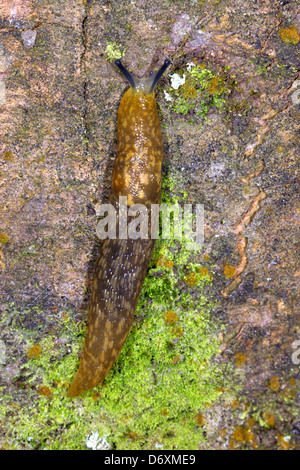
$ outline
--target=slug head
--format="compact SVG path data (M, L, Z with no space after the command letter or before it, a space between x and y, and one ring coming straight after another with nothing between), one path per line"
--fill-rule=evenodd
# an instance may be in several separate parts
M171 63L169 59L165 59L164 63L160 69L156 73L150 72L147 78L141 78L137 77L129 72L123 65L120 60L115 60L115 64L120 70L129 82L133 90L139 92L139 93L150 94L153 92L156 85L160 78Z

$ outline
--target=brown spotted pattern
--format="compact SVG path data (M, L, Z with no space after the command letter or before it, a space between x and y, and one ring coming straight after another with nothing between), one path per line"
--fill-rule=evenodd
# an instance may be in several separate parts
M120 105L118 115L118 141L117 156L114 166L112 182L112 195L117 201L120 195L127 196L129 206L135 203L140 203L145 204L158 202L160 198L161 180L162 146L162 141L159 120L156 108L154 93L148 94L136 92L130 88L125 94Z
M102 382L113 365L123 346L130 329L138 299L152 254L155 240L150 239L150 219L148 225L149 240L135 239L109 239L103 240L96 265L92 297L83 354L78 370L68 392L68 397L74 397ZM118 115L118 144L117 155L113 171L112 188L110 199L117 209L119 196L127 196L128 204L143 203L149 208L151 203L160 203L161 179L162 141L154 94L147 94L136 92L130 88L125 94L121 102Z

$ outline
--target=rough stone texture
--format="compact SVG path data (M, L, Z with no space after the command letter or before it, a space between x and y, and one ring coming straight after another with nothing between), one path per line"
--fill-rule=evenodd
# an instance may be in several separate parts
M283 41L278 31L293 24L300 33L300 11L297 2L265 0L248 3L241 0L198 2L143 0L129 2L73 0L66 3L30 0L9 2L5 0L0 7L0 153L1 199L0 232L9 238L1 246L1 309L11 302L22 307L40 305L45 314L39 319L25 318L26 326L47 322L47 313L66 303L78 308L78 318L84 318L80 308L86 306L86 288L97 245L95 208L108 194L116 142L116 111L126 84L104 54L109 42L118 43L126 52L125 60L127 67L141 75L161 64L162 58L171 57L173 72L193 58L221 68L229 66L237 81L234 98L237 104L228 121L216 112L209 113L209 121L190 121L189 116L163 115L165 154L164 172L180 168L190 202L205 204L205 255L215 267L213 294L219 301L219 308L213 313L227 325L227 335L224 339L224 360L240 362L242 381L241 397L236 412L223 410L218 426L212 422L208 430L210 448L240 448L245 443L236 430L241 413L250 406L257 410L267 397L275 402L279 416L274 428L262 431L254 426L259 448L284 448L283 435L291 436L290 448L297 446L296 422L288 398L296 399L295 380L299 379L299 366L292 363L293 342L299 338L297 319L298 243L299 206L297 202L299 154L299 45ZM225 266L241 266L239 279L225 277ZM279 377L279 388L272 386L273 377ZM227 434L221 434L220 427L228 430Z

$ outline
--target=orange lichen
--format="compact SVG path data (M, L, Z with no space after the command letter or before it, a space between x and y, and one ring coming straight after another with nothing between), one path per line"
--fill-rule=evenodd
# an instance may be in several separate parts
M214 279L213 278L213 274L209 272L208 268L206 267L200 267L198 270L199 273L201 277L209 277L210 280Z
M178 316L175 312L169 311L165 314L165 320L167 324L171 325L175 324L178 320Z
M234 409L238 408L239 404L239 401L236 399L234 399L231 405L231 408Z
M290 440L286 437L279 434L277 434L277 441L279 449L280 450L288 450L290 447Z
M254 449L257 449L258 445L258 440L253 430L250 428L238 425L234 430L232 434L232 436L230 440L229 447L232 449L236 448L236 445L240 446L241 445L245 445L250 446Z
M183 335L183 330L179 327L173 327L172 330L172 334L173 334L177 337L179 337Z
M7 151L4 153L4 157L5 161L12 161L14 160L14 156L11 150L8 150L10 151Z
M240 442L244 442L245 440L244 428L241 426L237 426L233 432L232 436L236 441Z
M174 264L173 261L166 259L168 258L162 257L161 258L160 257L156 263L157 266L162 266L167 268L172 269Z
M247 432L247 441L250 446L254 449L257 449L258 447L258 440L256 436L252 430L248 429Z
M299 42L300 38L300 37L295 26L289 26L291 27L283 28L279 29L279 33L281 38L285 43L292 44L296 44Z
M197 416L196 414L196 421L197 425L202 426L205 424L205 420L202 414L200 412Z
M33 359L35 359L39 357L41 353L42 349L40 345L38 344L36 344L29 349L26 354L28 358Z
M6 234L2 233L0 233L0 243L3 243L4 244L8 242L9 240L8 236Z
M208 90L210 94L215 95L220 93L221 89L221 83L219 78L217 77L213 77L209 82L208 86Z
M165 321L168 325L173 326L172 331L171 329L172 334L173 334L178 337L183 335L183 331L179 326L175 326L179 318L177 314L175 312L169 311L164 316ZM177 362L172 362L175 363Z
M294 388L296 385L296 381L294 377L291 377L289 380L289 382L292 388Z
M268 427L272 428L275 427L275 415L271 413L265 412L263 412L262 416Z
M233 266L229 265L225 265L224 268L224 276L227 278L233 278L236 272L236 268Z
M280 388L279 376L273 376L269 381L269 387L272 391L277 392Z
M229 444L228 446L229 450L235 450L236 448L236 444L233 438L230 438L229 440Z
M241 367L245 364L246 360L246 355L243 353L238 352L238 353L235 354L235 358L236 364L237 367Z
M184 280L187 285L191 287L192 287L197 283L199 279L198 280L198 275L195 273L191 273L188 275L184 276Z
M40 386L39 385L38 390L39 395L44 396L50 398L52 395L52 391L49 387L45 386Z

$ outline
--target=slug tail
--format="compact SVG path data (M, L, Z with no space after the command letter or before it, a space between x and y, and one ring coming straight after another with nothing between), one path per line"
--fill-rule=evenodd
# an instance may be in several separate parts
M105 239L97 261L91 306L83 353L78 370L67 393L68 398L74 397L96 386L104 380L120 353L122 349L130 329L139 296L152 254L155 240L139 239L135 240Z

